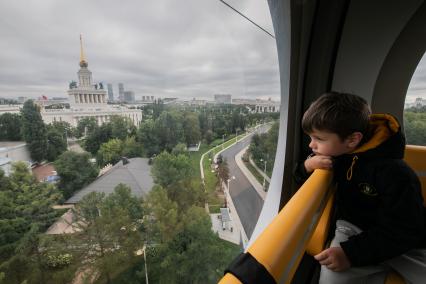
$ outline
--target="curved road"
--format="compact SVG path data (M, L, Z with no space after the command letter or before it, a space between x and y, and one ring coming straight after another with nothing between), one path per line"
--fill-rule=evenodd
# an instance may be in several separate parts
M235 156L244 148L249 145L253 134L249 135L221 153L223 157L227 159L230 176L235 176L235 180L231 180L229 186L230 187L229 191L237 211L237 212L248 238L251 237L261 211L263 205L263 201L259 195L235 162ZM271 127L267 125L265 126L261 126L256 132L260 133L265 132Z

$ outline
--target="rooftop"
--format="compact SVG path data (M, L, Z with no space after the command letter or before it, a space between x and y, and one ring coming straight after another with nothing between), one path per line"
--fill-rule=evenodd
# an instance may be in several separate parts
M147 158L131 158L127 164L123 165L122 160L116 164L107 172L88 185L84 188L77 192L64 203L69 204L73 204L77 203L87 194L91 192L102 192L108 195L113 192L115 187L121 183L130 187L133 194L137 197L145 196L150 191L154 184L153 179L150 173L150 167Z

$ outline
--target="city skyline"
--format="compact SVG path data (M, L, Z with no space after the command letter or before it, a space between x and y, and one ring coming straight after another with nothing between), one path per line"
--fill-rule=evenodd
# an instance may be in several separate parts
M216 93L231 93L233 97L262 98L279 99L279 86L278 63L275 42L273 38L218 1L211 0L182 2L167 0L145 3L138 1L123 2L107 1L77 1L72 2L50 1L30 1L24 6L11 1L3 1L0 5L0 29L2 52L0 56L0 97L25 97L34 98L42 96L55 97L65 96L70 81L76 81L80 54L79 35L83 36L84 53L95 82L112 83L116 95L118 82L124 83L126 89L134 91L137 97L151 95L158 97L195 98L199 99L210 98ZM267 1L248 0L241 3L237 1L228 1L234 6L268 31L273 32Z
M183 2L166 0L144 3L135 0L124 3L112 1L75 1L71 2L48 0L41 2L32 0L23 5L7 0L0 3L0 31L2 52L0 56L0 97L15 98L21 96L30 98L47 97L65 97L69 82L76 80L79 60L79 37L82 33L86 58L94 75L94 82L103 82L105 87L109 83L114 85L114 96L118 95L118 83L124 83L127 90L134 91L136 96L175 97L181 99L210 99L216 94L231 94L233 98L256 98L280 100L280 92L278 63L275 40L217 0L190 0ZM273 35L273 29L267 1L249 0L245 1L229 0L229 3ZM407 101L413 101L417 96L426 99L426 59L422 58L407 91Z

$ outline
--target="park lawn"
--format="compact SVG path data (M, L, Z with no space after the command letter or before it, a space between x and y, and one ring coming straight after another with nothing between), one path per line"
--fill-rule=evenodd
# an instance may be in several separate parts
M262 186L263 183L263 177L254 167L251 163L247 161L243 161L245 165L248 169L258 181ZM267 191L269 187L269 182L266 180L265 179L265 183L266 191Z
M218 179L213 169L212 162L214 155L229 146L235 143L235 136L230 135L227 141L221 146L222 139L217 139L209 145L202 143L198 152L190 152L189 157L191 162L191 166L195 174L195 178L201 179L200 166L200 160L202 155L210 150L212 151L205 155L203 160L204 178L205 189L207 194L207 203L212 204L220 204L224 201L216 195L216 188L218 184ZM244 133L240 135L239 134L238 139L242 139L245 135ZM213 206L212 211L218 210Z
M202 154L209 150L209 146L204 143L203 142L200 146L200 147L199 151L195 152L189 152L189 157L191 162L191 166L195 177L200 178L200 161Z
M210 214L215 214L220 213L220 207L221 209L223 205L219 204L210 205L210 202L209 205L209 210Z

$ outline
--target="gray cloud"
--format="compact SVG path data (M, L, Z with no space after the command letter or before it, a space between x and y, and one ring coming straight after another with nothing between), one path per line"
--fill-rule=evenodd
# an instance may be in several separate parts
M37 97L41 95L56 96L66 96L67 83L77 79L79 56L79 33L83 34L85 54L95 82L113 83L117 93L117 82L123 82L126 89L135 91L136 95L173 96L183 98L212 98L214 93L229 93L236 97L268 97L279 98L279 80L276 47L273 39L218 1L206 0L112 1L86 1L82 0L70 1L61 0L27 1L23 4L12 0L0 1L0 38L0 97L15 97L20 96ZM228 2L269 31L273 32L270 16L266 1L251 0L245 1L233 0Z

